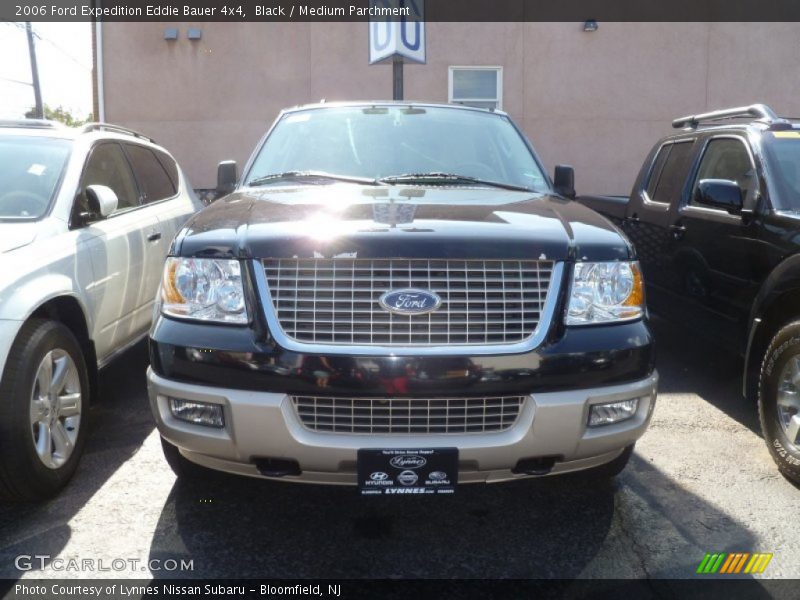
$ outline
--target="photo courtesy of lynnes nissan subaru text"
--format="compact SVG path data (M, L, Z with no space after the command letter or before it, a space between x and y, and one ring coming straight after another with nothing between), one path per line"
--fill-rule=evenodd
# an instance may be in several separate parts
M573 169L559 166L551 183L530 144L508 116L500 111L436 104L369 102L304 106L284 111L257 147L239 179L234 162L219 165L219 191L231 193L197 214L176 237L165 265L150 347L149 395L168 463L181 478L202 475L206 468L255 477L358 486L361 493L454 493L457 483L494 482L582 470L606 478L621 472L652 417L657 386L652 335L648 326L641 273L631 243L603 216L573 201Z

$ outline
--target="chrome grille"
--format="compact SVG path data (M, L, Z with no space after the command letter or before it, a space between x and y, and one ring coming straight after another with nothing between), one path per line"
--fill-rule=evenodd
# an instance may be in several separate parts
M292 400L298 417L306 428L318 432L358 434L454 434L500 432L511 428L518 418L525 396L420 399L416 398L352 398L301 396L293 396Z
M524 341L536 331L546 298L554 265L553 261L539 260L360 259L265 259L263 264L273 307L285 335L298 342L373 345L507 344ZM435 312L411 316L391 313L383 309L377 301L385 292L405 288L418 288L433 291L441 297L442 304Z

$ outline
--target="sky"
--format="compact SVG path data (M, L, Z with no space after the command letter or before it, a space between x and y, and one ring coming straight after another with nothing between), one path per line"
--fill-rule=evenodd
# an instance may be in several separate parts
M42 22L32 24L33 28L43 103L55 108L60 105L82 120L92 111L92 74L91 23L56 23ZM34 106L34 96L31 81L31 69L24 23L0 22L0 114L0 118L12 118L21 117Z

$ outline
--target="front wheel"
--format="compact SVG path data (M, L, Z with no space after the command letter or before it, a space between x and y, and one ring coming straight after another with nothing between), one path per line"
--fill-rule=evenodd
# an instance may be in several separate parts
M161 437L162 450L166 461L179 480L186 481L198 481L211 478L217 474L216 472L196 464L185 458L176 446Z
M800 321L796 321L783 326L773 338L764 356L759 381L758 405L761 429L769 450L781 473L793 482L800 483Z
M621 473L627 465L633 453L635 444L631 444L623 449L622 453L617 457L611 461L602 465L587 470L585 474L594 479L612 479Z
M66 485L76 469L85 445L88 428L89 379L84 356L75 337L67 327L56 321L33 319L23 325L10 350L0 383L0 499L14 501L43 499L53 495Z

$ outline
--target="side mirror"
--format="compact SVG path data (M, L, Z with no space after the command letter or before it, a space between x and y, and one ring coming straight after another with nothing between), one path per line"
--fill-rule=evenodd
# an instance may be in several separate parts
M743 195L742 190L736 182L722 179L705 179L700 181L696 190L694 199L697 204L725 210L731 214L737 214L741 213L743 204Z
M554 173L554 188L557 193L569 199L575 199L576 195L574 184L574 170L572 166L566 165L556 165Z
M231 193L235 189L238 178L238 171L236 161L230 160L219 162L217 176L217 196L218 198Z
M85 188L85 193L90 212L94 216L100 218L106 218L114 212L118 206L118 198L116 194L110 187L102 185L90 185Z

